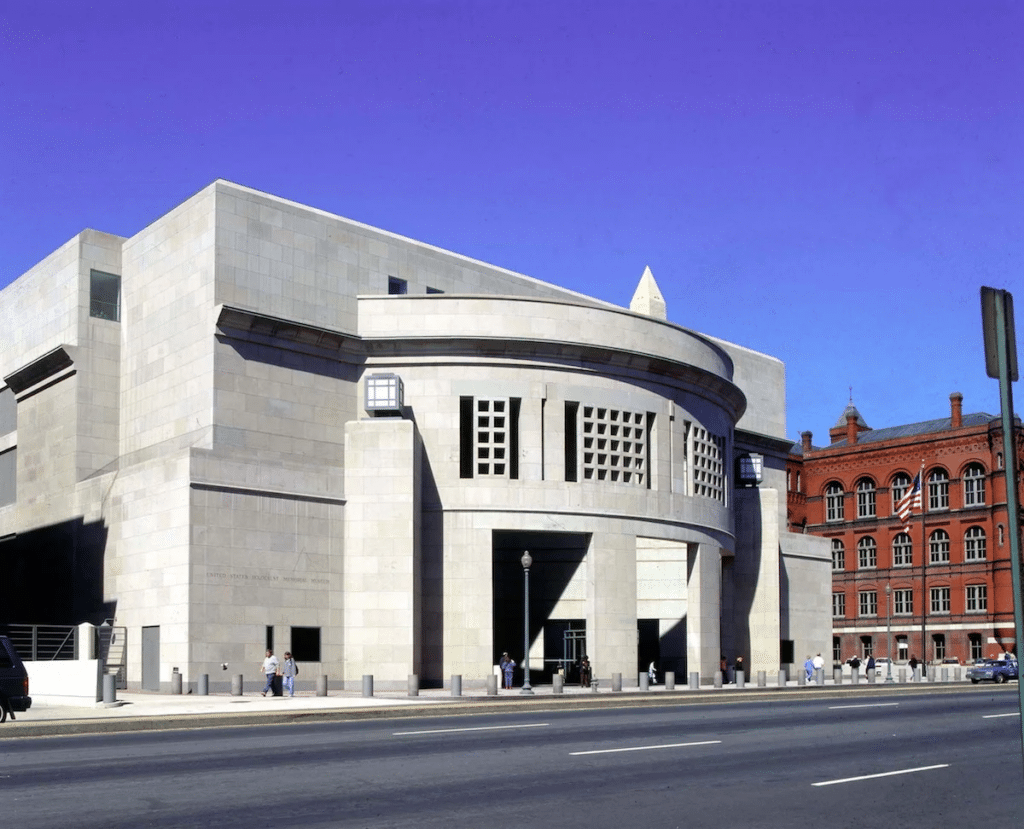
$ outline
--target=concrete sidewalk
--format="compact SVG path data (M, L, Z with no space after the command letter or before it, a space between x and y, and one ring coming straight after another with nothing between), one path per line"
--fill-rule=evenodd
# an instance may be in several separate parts
M610 682L602 681L597 692L577 686L565 686L561 694L555 694L551 685L535 686L533 695L523 695L520 688L509 690L499 689L496 695L488 695L485 688L464 689L461 695L453 696L450 689L421 689L418 696L409 697L406 691L378 691L368 698L359 691L330 691L327 696L317 696L312 692L299 693L292 697L263 697L257 691L238 696L221 693L206 695L118 691L115 703L106 704L82 698L33 695L33 707L27 712L18 714L14 727L37 723L46 723L131 720L150 718L173 720L177 728L190 721L198 725L197 718L220 721L241 715L246 722L252 716L285 721L349 712L358 717L414 713L406 709L461 706L467 709L480 708L487 704L541 703L547 705L566 703L577 705L591 703L612 704L617 701L710 702L720 699L732 701L759 693L784 691L777 682L768 681L764 687L748 682L743 689L731 684L716 688L709 684L693 690L677 683L670 692L660 683L646 690L624 683L621 691L612 691ZM856 684L846 681L838 685L832 680L826 680L823 686L812 684L801 686L795 681L786 682L784 689L786 693L841 692L857 693L888 690L963 689L965 682L912 682L887 684L880 680L872 684L862 680ZM0 726L0 737L15 736L14 730ZM67 733L93 729L69 729Z

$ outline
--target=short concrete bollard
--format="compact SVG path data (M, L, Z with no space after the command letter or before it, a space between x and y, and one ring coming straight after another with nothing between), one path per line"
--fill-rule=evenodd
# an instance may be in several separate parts
M242 696L243 692L243 674L232 675L231 686L231 696Z
M320 675L317 680L316 691L316 697L326 697L328 692L328 675Z
M713 687L719 689L723 687L723 671L716 671L713 677Z
M788 672L781 668L778 672L778 678L777 683L779 688L785 688L788 683Z
M491 673L486 679L486 696L496 696L498 692L498 677Z
M362 675L362 696L365 698L373 697L373 675Z
M461 697L462 693L462 675L451 675L451 697Z
M564 675L557 673L552 676L552 690L553 694L562 694L564 689Z
M178 695L182 694L182 674L175 668L172 673L171 678L171 694Z
M907 676L906 669L901 667L898 671L898 683L905 683L907 680Z
M688 679L688 688L691 690L699 690L700 682L700 677L699 672L689 672Z
M842 685L842 668L834 668L833 673L833 680L835 685Z
M410 674L407 678L407 695L410 697L417 697L419 694L419 688L418 675L414 674Z
M102 685L102 700L104 704L112 704L116 703L116 676L112 674L104 674Z
M762 688L766 687L766 671L757 671L757 687Z
M673 691L675 687L675 671L667 671L665 674L665 689L668 691Z
M622 692L622 673L612 673L612 692Z
M741 670L735 671L735 684L738 689L745 687L745 672Z
M197 686L197 694L204 696L209 695L209 674L201 674L198 679Z
M876 670L872 668L866 670L866 681L870 684L875 683L876 679Z
M639 672L638 675L638 685L640 691L649 691L649 675L645 672Z
M961 681L961 667L957 667L953 669L954 681L958 682Z
M598 693L599 679L595 678L591 680L590 686L593 693Z
M807 675L806 671L802 670L798 673L797 682L798 686L802 687L806 686L807 682Z
M816 684L823 687L825 683L824 668L815 668L815 680Z
M859 672L854 668L851 675L851 684L855 685L859 684Z

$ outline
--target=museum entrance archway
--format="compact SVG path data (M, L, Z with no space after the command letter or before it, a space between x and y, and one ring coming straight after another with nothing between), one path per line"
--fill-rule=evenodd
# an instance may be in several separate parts
M587 607L586 568L590 534L494 530L492 534L492 651L495 665L503 652L508 652L517 665L514 682L521 685L525 640L524 617L524 573L520 558L527 549L533 560L529 576L529 631L531 684L549 683L554 672L561 667L568 669L567 680L576 666L566 666L565 631L572 630L573 650L585 647Z

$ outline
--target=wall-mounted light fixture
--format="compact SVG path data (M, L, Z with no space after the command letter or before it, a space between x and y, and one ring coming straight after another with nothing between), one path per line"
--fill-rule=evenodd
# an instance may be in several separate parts
M763 456L756 454L747 454L738 458L737 478L739 486L756 487L763 481Z
M404 387L401 379L397 374L387 373L367 375L365 379L365 411L372 416L401 416L404 404Z

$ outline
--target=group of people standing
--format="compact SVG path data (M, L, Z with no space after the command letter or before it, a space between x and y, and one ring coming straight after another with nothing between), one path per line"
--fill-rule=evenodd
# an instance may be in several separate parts
M278 659L271 649L267 649L265 658L262 665L262 671L266 678L266 683L261 693L262 696L266 696L268 692L273 692L276 677L281 677L282 681L283 691L287 691L289 696L294 696L294 681L299 671L290 651L285 653L283 661Z

